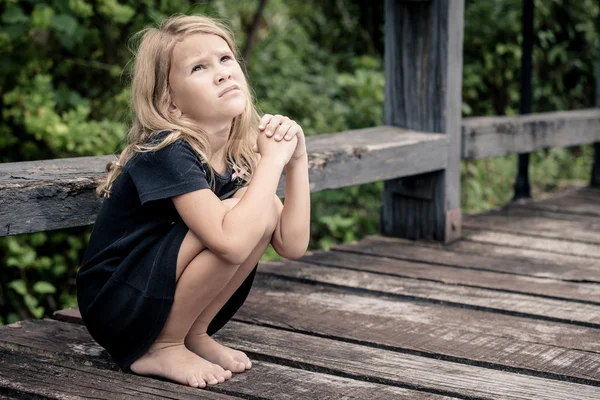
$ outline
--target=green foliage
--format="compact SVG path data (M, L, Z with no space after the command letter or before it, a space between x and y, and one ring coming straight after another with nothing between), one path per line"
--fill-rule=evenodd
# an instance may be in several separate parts
M0 162L109 154L121 151L127 127L129 95L127 74L130 58L128 41L132 34L174 13L202 13L226 19L234 31L242 49L258 2L215 0L199 3L182 0L9 0L0 11L0 52L6 56L0 57L0 102L3 116L0 126ZM380 47L361 24L360 7L350 0L331 2L270 0L261 19L248 60L243 60L261 111L287 115L299 122L308 136L383 124L384 77ZM598 40L593 25L599 9L596 1L535 0L533 112L589 107L593 105L594 72ZM55 310L76 305L74 278L90 235L89 227L0 238L0 324L49 315ZM463 115L508 115L518 113L521 49L521 0L467 0L465 9ZM383 182L313 193L310 249L327 249L336 243L350 241L379 232L379 211ZM516 169L516 155L462 163L462 211L474 213L510 202ZM532 154L531 176L535 193L552 190L572 180L590 179L592 152L590 145L579 148L542 151ZM279 258L270 246L263 259Z

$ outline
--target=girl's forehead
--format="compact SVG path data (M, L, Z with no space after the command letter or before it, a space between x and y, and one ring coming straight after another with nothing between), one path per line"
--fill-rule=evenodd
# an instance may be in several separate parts
M194 34L189 34L176 44L173 50L173 62L178 63L184 63L192 58L207 57L227 51L231 51L226 41L222 38L214 34L196 33Z

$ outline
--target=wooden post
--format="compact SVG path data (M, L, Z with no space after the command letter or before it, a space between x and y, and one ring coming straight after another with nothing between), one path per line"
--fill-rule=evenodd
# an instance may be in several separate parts
M425 2L385 0L385 124L422 131L447 134L448 144L445 170L438 171L384 182L384 190L381 214L381 227L384 235L416 239L431 239L448 242L459 239L461 228L460 193L460 166L462 59L464 0L433 0Z

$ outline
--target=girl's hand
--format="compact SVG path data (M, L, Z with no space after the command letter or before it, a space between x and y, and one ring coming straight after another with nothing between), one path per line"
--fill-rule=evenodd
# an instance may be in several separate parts
M302 128L293 120L281 115L277 115L265 114L261 119L259 123L259 130L264 132L267 137L272 137L277 141L285 140L290 141L296 136L298 140L296 146L295 150L290 160L290 162L306 156L306 150L305 137Z
M291 158L294 153L297 146L297 139L295 136L289 141L284 140L278 141L272 139L261 133L258 133L257 142L253 149L255 152L260 153L263 158L269 158L274 159L281 163L282 168L290 162Z

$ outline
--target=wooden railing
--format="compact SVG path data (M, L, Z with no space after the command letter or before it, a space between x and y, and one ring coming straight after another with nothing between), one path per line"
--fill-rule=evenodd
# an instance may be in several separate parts
M462 59L463 0L434 0L427 2L406 2L386 0L386 79L385 126L316 136L307 138L311 192L385 180L381 219L383 234L413 238L431 238L448 242L460 238L460 160L527 152L545 148L577 145L600 142L600 110L595 109L533 114L509 117L460 118ZM93 192L104 173L106 164L115 156L101 156L0 164L0 236L13 235L93 224L102 201ZM283 176L278 189L278 195L283 196L285 181Z

